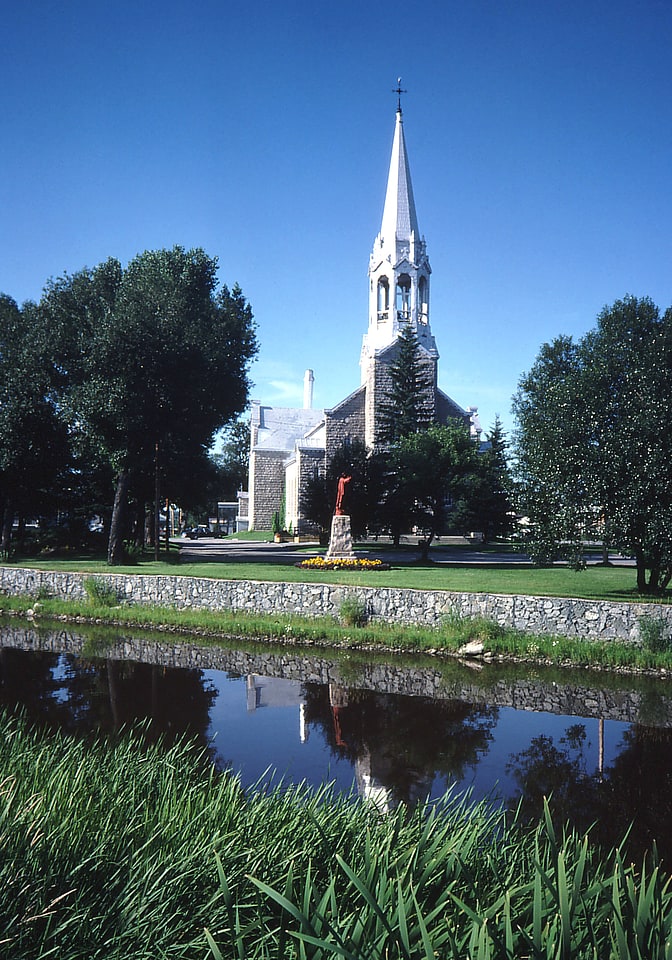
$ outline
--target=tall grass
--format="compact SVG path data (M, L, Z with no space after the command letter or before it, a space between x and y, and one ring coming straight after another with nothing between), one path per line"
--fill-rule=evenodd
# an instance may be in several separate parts
M302 788L243 791L234 776L215 773L205 757L185 742L169 749L143 743L142 731L113 742L83 743L68 736L37 733L20 720L3 717L0 738L0 956L17 960L92 960L237 958L241 960L315 960L336 957L364 960L573 958L657 960L670 955L670 882L653 855L638 868L624 861L619 849L604 856L585 838L571 832L556 835L550 813L531 835L497 808L451 794L435 807L381 816L365 804Z
M182 632L188 641L229 645L232 639L261 639L272 642L305 644L356 650L371 650L416 653L426 651L456 654L463 645L473 640L482 641L484 653L494 657L560 665L593 666L601 669L648 670L672 669L672 650L615 641L584 640L568 637L533 635L504 626L486 618L448 617L438 626L382 622L368 618L363 610L361 619L348 610L348 623L331 618L302 617L298 615L227 610L185 609L140 604L109 607L108 601L44 599L36 610L34 598L26 596L0 596L0 613L30 613L37 620L70 618L175 633L177 640Z

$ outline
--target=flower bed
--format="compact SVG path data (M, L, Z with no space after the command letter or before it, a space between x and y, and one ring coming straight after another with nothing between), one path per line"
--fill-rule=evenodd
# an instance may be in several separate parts
M327 570L345 569L362 570L390 570L390 565L378 559L354 558L341 558L327 559L322 556L318 556L295 563L296 567L304 569Z

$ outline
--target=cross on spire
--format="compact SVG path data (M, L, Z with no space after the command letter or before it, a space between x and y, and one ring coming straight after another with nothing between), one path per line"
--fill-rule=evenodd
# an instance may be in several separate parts
M397 77L397 86L392 92L397 93L398 101L397 112L402 114L401 103L401 95L407 92L406 90L401 88L401 77Z

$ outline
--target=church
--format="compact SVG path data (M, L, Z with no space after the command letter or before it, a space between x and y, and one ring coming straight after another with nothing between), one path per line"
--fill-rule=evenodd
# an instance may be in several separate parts
M439 355L430 322L430 267L425 241L419 230L406 147L401 106L398 101L393 142L381 227L374 241L368 269L369 285L368 329L364 335L360 357L361 385L332 409L312 409L313 371L305 371L303 408L272 407L253 400L251 407L248 510L248 530L271 530L274 513L284 508L285 526L298 535L314 531L302 511L302 498L311 479L324 471L334 453L342 444L358 438L371 450L381 449L381 407L390 393L390 369L398 356L398 336L410 327L417 336L422 366L427 370L431 393L426 403L434 423L442 423L461 418L469 427L473 438L478 443L481 432L476 406L464 409L437 387Z

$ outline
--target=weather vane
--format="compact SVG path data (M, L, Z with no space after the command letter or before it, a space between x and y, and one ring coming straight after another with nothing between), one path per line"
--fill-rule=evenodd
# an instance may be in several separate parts
M397 87L392 92L396 93L398 97L398 105L397 110L400 114L402 112L401 107L401 94L408 92L401 88L401 77L397 77Z

